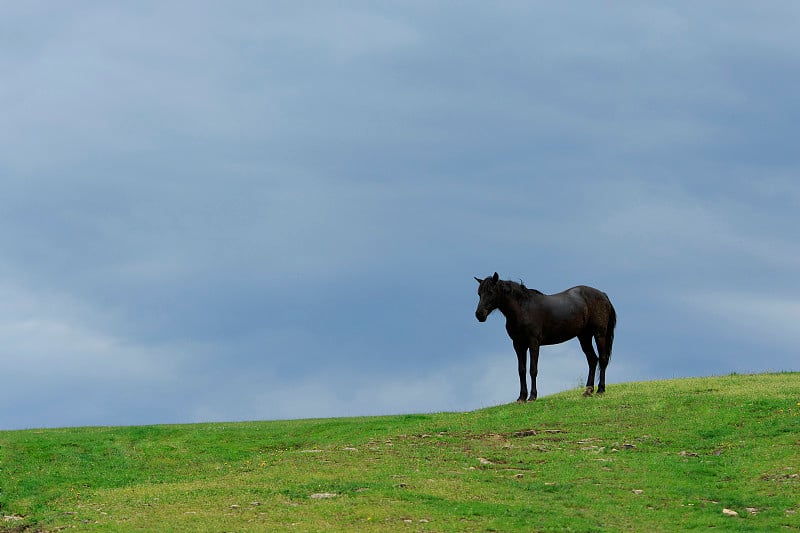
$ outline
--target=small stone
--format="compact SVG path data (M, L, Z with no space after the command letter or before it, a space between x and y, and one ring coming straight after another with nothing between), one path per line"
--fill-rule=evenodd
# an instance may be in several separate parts
M727 508L723 508L722 513L726 516L733 517L737 517L739 516L738 512L735 511Z
M635 489L631 491L637 495L643 494L644 491L640 489Z
M262 502L256 501L250 502L250 505L253 506L258 506L262 505Z
M758 513L758 509L756 508L750 507L746 507L746 512L747 510L750 514L754 515Z
M309 497L313 499L325 499L334 498L338 496L338 494L332 493L314 493L316 494L311 494Z
M403 522L409 524L413 523L413 520L411 519L403 519Z
M493 463L487 459L480 457L479 456L478 461L483 465L492 465Z
M632 449L636 449L636 445L635 444L627 443L623 443L623 449L629 450Z
M238 509L241 507L239 506L240 505L234 504L229 507L232 509Z

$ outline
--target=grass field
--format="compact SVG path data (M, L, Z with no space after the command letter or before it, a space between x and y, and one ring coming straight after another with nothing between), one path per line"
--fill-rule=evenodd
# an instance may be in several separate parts
M610 385L606 396L583 399L577 389L525 404L510 404L472 412L379 417L169 426L55 429L0 432L0 531L144 531L674 531L715 528L721 531L800 530L800 373L780 373Z

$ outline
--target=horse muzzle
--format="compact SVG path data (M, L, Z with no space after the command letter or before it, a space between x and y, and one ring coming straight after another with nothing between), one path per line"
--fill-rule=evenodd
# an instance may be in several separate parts
M476 309L475 315L476 317L479 322L485 322L487 319L488 313L482 309L478 309L477 311Z

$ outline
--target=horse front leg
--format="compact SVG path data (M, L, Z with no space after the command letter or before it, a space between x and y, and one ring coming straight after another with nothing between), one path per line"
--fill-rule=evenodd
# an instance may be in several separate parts
M537 388L536 383L538 371L539 345L533 341L530 345L530 360L531 391L530 394L529 401L535 401L537 398Z
M514 347L518 361L518 371L520 383L520 393L517 402L520 403L524 403L527 399L528 393L526 371L526 357L529 344L516 341L514 341Z

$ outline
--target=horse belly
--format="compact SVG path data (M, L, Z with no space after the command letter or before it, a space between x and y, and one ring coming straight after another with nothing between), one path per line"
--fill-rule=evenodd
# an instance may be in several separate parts
M541 344L546 345L559 344L575 338L586 329L588 322L588 318L585 306L578 305L563 304L552 310L542 329Z
M541 345L553 345L563 343L568 341L574 338L578 335L578 332L567 331L559 332L551 331L549 335L543 336L541 341Z

